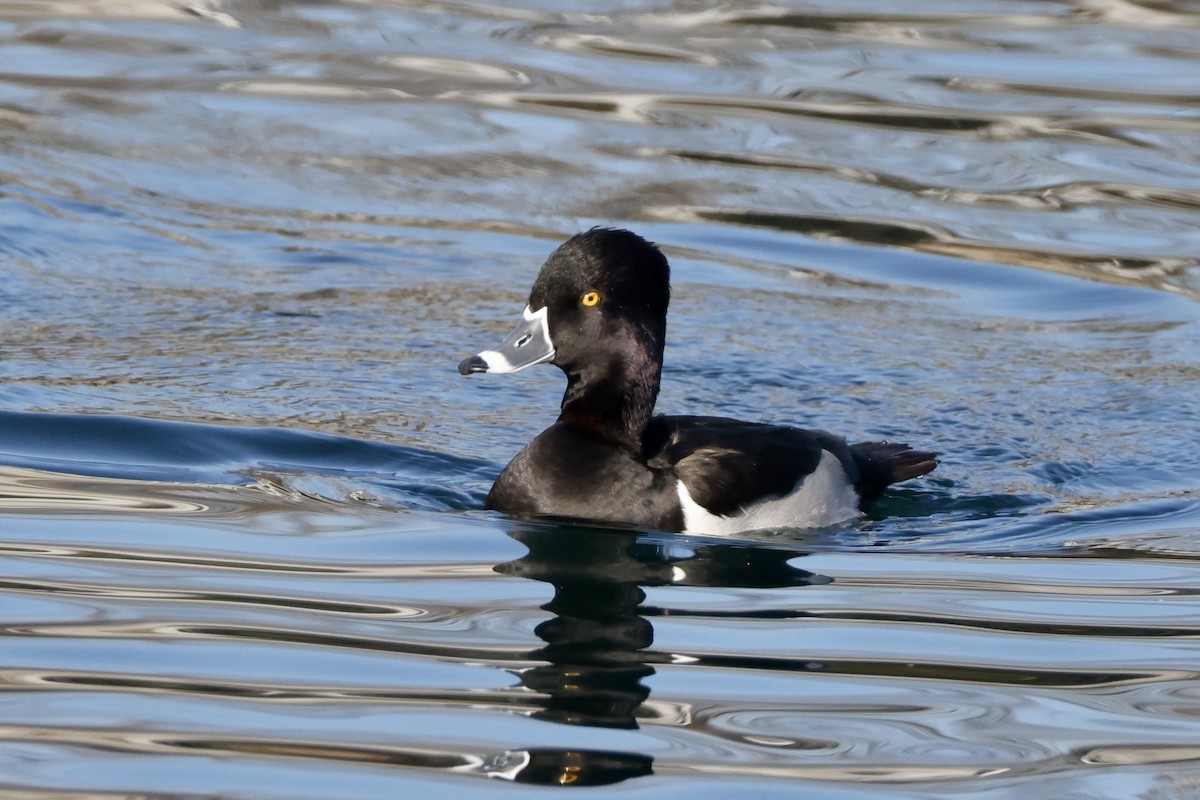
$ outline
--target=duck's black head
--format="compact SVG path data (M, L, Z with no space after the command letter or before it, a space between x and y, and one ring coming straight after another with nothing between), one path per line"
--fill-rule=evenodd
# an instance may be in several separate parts
M562 419L637 442L651 413L658 390L669 301L669 267L666 259L654 245L628 230L595 228L570 238L552 253L541 269L532 288L522 324L495 350L485 351L461 363L459 372L509 372L549 360L569 376Z
M588 363L601 363L625 359L631 355L631 338L661 357L669 298L669 267L665 258L657 248L636 234L625 230L594 228L566 241L551 255L543 266L530 292L529 307L535 311L547 307L550 333L556 352L553 362L569 374Z

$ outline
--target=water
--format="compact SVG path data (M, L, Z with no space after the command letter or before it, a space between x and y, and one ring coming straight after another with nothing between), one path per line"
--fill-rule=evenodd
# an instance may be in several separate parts
M606 796L702 797L1195 799L1200 796L1200 355L1200 82L1200 7L1187 0L928 3L892 14L868 4L262 2L258 0L5 0L0 18L0 794L26 798L528 796L534 784L595 787ZM507 331L542 260L561 239L592 224L624 224L662 244L675 268L662 409L794 423L939 450L939 471L892 492L868 518L830 530L760 532L726 541L513 521L480 510L498 468L554 416L563 381L554 369L463 380L454 366Z

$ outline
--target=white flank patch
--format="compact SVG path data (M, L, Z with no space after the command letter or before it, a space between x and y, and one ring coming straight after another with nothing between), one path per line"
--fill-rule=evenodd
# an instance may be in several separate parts
M758 502L728 516L715 515L694 501L685 485L681 481L676 485L684 515L684 532L720 536L748 530L783 527L823 527L850 519L859 514L857 495L837 457L825 450L813 473L807 476L791 494Z

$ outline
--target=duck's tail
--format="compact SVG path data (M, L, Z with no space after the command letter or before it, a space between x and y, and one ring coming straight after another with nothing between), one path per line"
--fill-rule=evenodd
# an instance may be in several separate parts
M849 446L860 471L860 476L855 486L860 498L860 507L864 509L876 500L889 485L921 476L931 472L938 464L935 452L913 450L908 444L884 442L861 442Z

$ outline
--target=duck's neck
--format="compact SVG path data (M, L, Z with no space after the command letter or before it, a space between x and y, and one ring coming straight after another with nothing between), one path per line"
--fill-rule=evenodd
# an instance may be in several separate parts
M562 403L559 421L590 432L640 452L643 432L653 412L660 385L662 356L662 349L659 345L656 352L651 349L639 351L636 357L607 363L589 363L574 369L566 369L568 384Z

